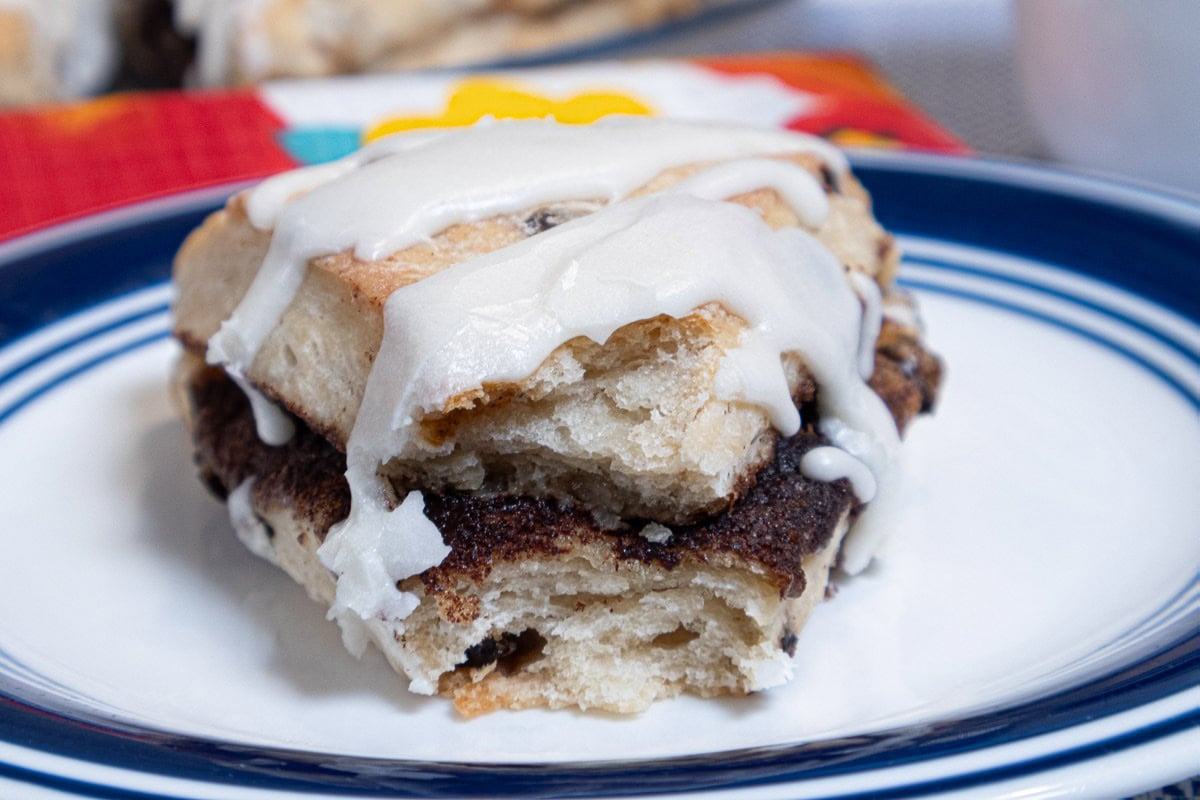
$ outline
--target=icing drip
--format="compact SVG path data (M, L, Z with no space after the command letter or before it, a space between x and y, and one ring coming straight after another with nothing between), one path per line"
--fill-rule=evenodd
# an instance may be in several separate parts
M424 514L424 497L419 491L410 492L398 506L389 509L388 494L376 480L355 496L350 516L331 528L317 554L324 565L337 575L335 599L327 615L341 626L345 645L354 655L361 655L368 640L363 622L387 621L395 626L418 606L419 598L398 588L398 582L439 564L450 551L437 528Z
M255 479L251 477L240 483L227 497L227 508L231 524L238 539L251 553L272 563L277 561L274 545L269 535L267 526L253 511L251 499Z
M876 495L877 485L874 474L859 460L839 448L826 446L814 448L806 453L801 460L800 466L802 474L811 479L826 482L831 482L844 478L849 480L855 495L861 504L870 502Z
M861 326L858 357L859 373L864 380L869 379L874 372L875 348L882 325L882 298L879 286L871 277L855 270L848 270L847 279L862 303Z
M891 321L903 327L915 330L921 330L921 322L917 314L911 298L904 294L892 293L882 302L881 313L882 317Z
M232 371L228 374L249 400L255 421L256 433L263 443L273 446L280 446L290 441L295 432L294 424L289 416L239 374Z

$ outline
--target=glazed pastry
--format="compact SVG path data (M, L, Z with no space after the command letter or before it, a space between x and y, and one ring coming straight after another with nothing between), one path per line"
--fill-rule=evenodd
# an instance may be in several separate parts
M941 365L924 349L915 311L892 287L898 255L841 155L823 141L788 132L620 117L587 126L516 122L390 136L343 160L279 176L230 201L187 240L176 261L176 335L187 350L175 381L203 477L228 503L238 535L327 604L354 652L373 641L419 693L451 695L464 713L540 705L633 711L683 691L707 695L754 692L787 681L799 626L822 597L835 559L850 573L864 568L887 524L889 477L902 429L935 400Z
M164 26L164 9L172 0L126 0L132 14L125 27L127 47L137 54L138 74L147 77L176 73L181 53L194 55L190 80L203 85L224 85L290 77L318 77L338 74L377 72L409 68L484 63L530 52L545 51L643 29L695 11L699 0L254 0L174 0L171 27Z

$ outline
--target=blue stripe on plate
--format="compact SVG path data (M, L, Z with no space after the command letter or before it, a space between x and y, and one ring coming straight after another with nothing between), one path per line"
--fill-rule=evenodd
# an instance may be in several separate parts
M980 168L967 161L948 158L940 159L938 172L926 171L920 160L871 158L854 170L872 195L877 218L884 227L894 232L959 242L1062 267L1104 281L1150 299L1190 319L1200 318L1200 209L1192 208L1193 216L1156 214L1134 201L1119 206L1088 187L1097 182L1061 175L1063 183L1076 185L1076 193L1053 192L1020 182L1020 175L1031 168L1006 169L994 163ZM991 181L990 177L1012 172L1013 182ZM1129 196L1140 194L1130 188Z
M1200 365L1200 354L1194 348L1163 332L1160 328L1117 312L1100 303L1088 300L1051 286L1028 279L996 272L983 267L954 263L950 261L923 256L905 255L905 262L934 267L941 270L985 278L989 280L1036 291L1042 294L1097 313L1135 329L1153 338L1183 356L1193 365ZM905 285L914 285L912 281L902 278L900 282Z
M66 778L48 773L21 767L0 762L0 777L38 786L80 797L99 798L106 800L177 800L178 796L149 793Z
M165 313L169 309L165 303L123 316L104 325L89 330L64 340L53 346L38 351L33 355L16 364L0 374L0 385L56 356L67 352L82 344L96 339L107 333L115 331L132 323Z
M57 241L44 248L15 259L0 259L0 348L52 323L111 299L169 279L173 255L186 235L213 209L210 192L204 192L207 202L159 215L154 211L167 205L148 202L146 218L89 236L86 227L81 228L78 236L66 241Z
M50 391L118 356L126 354L152 343L164 340L170 336L170 332L164 329L122 344L86 360L62 372L49 381L41 384L20 395L0 409L0 424L6 422L11 416Z
M828 800L898 800L904 798L925 797L938 793L974 788L1004 780L1010 780L1095 758L1110 757L1124 750L1146 744L1200 726L1200 710L1130 731L1083 748L1078 748L998 768L982 770L964 775L851 794L827 795ZM67 778L44 772L0 763L0 776L80 796L110 800L172 800L180 796L176 792L169 795L134 790ZM513 796L522 792L507 791L502 781L486 786L486 791L479 794L463 791L457 796ZM370 796L376 793L370 789L347 787L341 792L346 796ZM760 785L773 781L742 781L722 786L725 790ZM623 794L641 794L651 789L643 785L632 784L627 787ZM575 793L569 789L562 793L537 793L542 797L568 797Z
M459 774L444 774L441 765L404 764L392 761L393 769L376 769L366 773L337 773L351 782L329 781L314 784L273 782L269 785L235 778L236 785L283 791L337 790L341 796L377 796L399 792L411 797L508 797L535 794L540 797L568 797L596 793L614 796L718 788L726 790L826 777L858 771L854 768L824 772L817 769L789 775L771 774L745 779L745 766L731 765L732 775L742 775L743 779L721 780L722 771L695 768L682 785L660 779L681 766L666 760L657 763L653 773L619 766L601 779L585 773L586 765L562 765L562 769L516 776L505 766L461 765ZM910 798L979 787L1003 780L1011 780L1112 755L1200 727L1200 709L1171 717L1088 744L996 767L935 779L858 792L826 795L829 800L864 800L868 798ZM160 794L59 776L51 773L0 763L0 776L89 797L123 800L164 800L181 796L176 792ZM255 754L255 761L269 761L271 754ZM563 769L575 776L558 779ZM884 766L899 766L906 762L896 760ZM420 775L412 774L414 769L426 770Z
M948 287L926 281L903 279L900 283L907 288L941 294L1005 310L1059 328L1103 347L1136 364L1173 389L1195 408L1200 410L1200 395L1148 358L1109 338L1047 313L1022 306L1017 303L992 297L965 289ZM1106 316L1138 328L1137 322L1110 310ZM1155 337L1181 351L1184 345L1161 334ZM942 266L923 262L928 266ZM1081 306L1089 305L1081 302Z

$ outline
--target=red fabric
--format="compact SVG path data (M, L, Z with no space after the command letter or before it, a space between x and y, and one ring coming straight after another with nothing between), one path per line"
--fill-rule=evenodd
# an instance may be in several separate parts
M707 68L727 74L765 73L773 75L786 84L815 96L816 106L787 123L789 128L823 136L842 146L892 147L967 155L971 150L959 139L926 116L866 62L852 54L820 54L768 53L744 56L715 57L699 60Z
M262 176L296 166L275 140L284 123L248 89L235 92L130 94L0 115L0 240L60 221L167 194Z
M62 221L169 194L260 177L297 166L278 141L287 126L250 88L232 91L123 94L87 101L0 114L0 241ZM867 64L853 55L788 53L769 53L693 60L721 74L767 74L813 97L813 106L787 126L824 136L843 146L899 147L955 153L968 152L962 142L935 124Z

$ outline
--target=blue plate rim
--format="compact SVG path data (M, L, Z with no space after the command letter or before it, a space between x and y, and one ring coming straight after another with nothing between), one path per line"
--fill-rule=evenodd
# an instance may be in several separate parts
M706 788L694 780L682 786L653 783L663 771L689 769L712 789L774 783L859 771L852 752L867 740L874 752L887 751L887 765L933 760L972 749L962 731L942 731L927 725L915 734L909 727L857 739L853 744L820 742L740 749L666 759L574 763L480 764L450 761L424 762L346 757L330 771L330 756L189 738L136 726L130 729L102 720L74 718L0 688L0 740L11 742L30 737L14 736L13 713L32 725L49 725L55 734L82 735L81 727L92 733L150 747L150 752L134 747L139 764L156 750L176 754L187 753L222 766L204 779L268 788L363 792L396 791L397 774L416 770L415 782L438 777L455 781L455 794L487 785L487 793L519 794L532 788L551 789L544 778L559 776L558 791L575 786L581 775L607 778L607 791L634 780L640 790L659 791ZM1123 185L1094 177L1022 164L932 155L855 153L851 159L864 179L883 173L941 175L993 186L998 180L1023 191L1067 193L1084 201L1111 205L1115 197L1132 200L1138 214L1165 217L1187 226L1200 243L1200 205L1138 185ZM1089 684L971 718L987 730L1008 729L1018 741L1073 726L1064 724L1033 732L1019 724L1035 710L1046 720L1049 700L1057 714L1096 708L1094 687L1103 683L1105 695L1120 689L1122 702L1108 704L1102 711L1107 717L1185 692L1200 679L1200 614L1193 613L1190 631L1144 660ZM97 230L122 231L144 216L209 208L240 185L178 195L63 224L0 245L0 275L13 261L96 235ZM1200 730L1200 707L1096 744L1099 749L1128 746L1184 730ZM230 778L230 765L251 756L275 762L270 775L249 770ZM941 782L899 788L900 793L972 786L960 780L991 780L978 774L959 777L957 784ZM90 752L91 742L73 757L112 765L111 753ZM278 766L290 761L301 774L280 779ZM20 768L0 764L0 774L16 775ZM1092 746L1071 756L1079 758L1098 751ZM374 788L359 783L375 773ZM494 785L497 775L509 780L504 788ZM160 763L161 774L179 774ZM354 776L351 784L341 785L343 776ZM136 796L130 793L92 796ZM317 774L309 771L319 759Z

